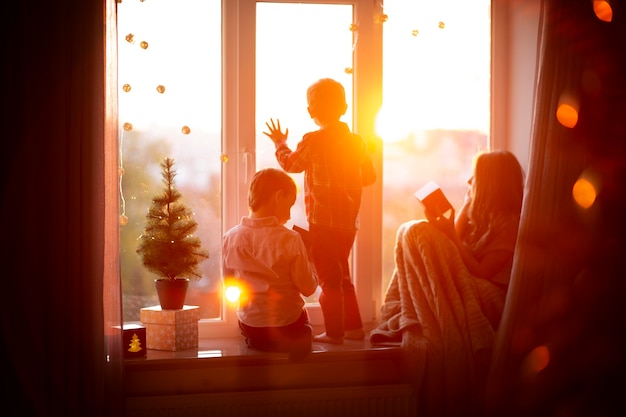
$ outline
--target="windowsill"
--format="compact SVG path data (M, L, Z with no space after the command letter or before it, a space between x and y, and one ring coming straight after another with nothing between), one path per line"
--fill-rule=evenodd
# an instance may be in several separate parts
M181 364L187 360L220 359L224 360L233 359L252 362L265 361L276 361L287 360L285 353L278 353L263 352L248 348L242 336L233 338L202 338L198 340L198 347L179 351L167 351L148 349L145 357L125 360L126 365L132 366L142 362L150 362L154 365L156 361ZM346 355L363 355L369 352L384 354L384 352L397 354L400 350L399 346L374 346L367 340L360 341L346 340L343 345L326 344L314 342L312 348L312 353L308 361L322 355L328 357L346 357Z
M160 395L176 395L254 390L306 388L319 387L405 384L409 380L400 347L390 347L372 346L369 341L347 341L342 345L314 343L312 354L302 362L290 362L286 354L261 352L248 348L242 337L218 339L199 339L198 347L176 352L148 350L145 358L125 359L125 381L127 396L134 397Z

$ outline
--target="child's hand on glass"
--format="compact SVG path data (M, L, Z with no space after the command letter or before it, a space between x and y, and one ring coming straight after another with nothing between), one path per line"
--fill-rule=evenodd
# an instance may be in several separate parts
M283 134L283 131L282 133L279 119L278 118L275 124L274 119L270 119L270 122L266 122L266 125L269 131L270 132L262 132L267 136L276 144L281 144L287 141L288 133L288 127Z

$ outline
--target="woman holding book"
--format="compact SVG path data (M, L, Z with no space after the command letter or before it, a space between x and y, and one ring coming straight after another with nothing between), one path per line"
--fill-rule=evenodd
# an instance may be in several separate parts
M519 223L524 189L524 173L516 157L509 151L495 151L479 154L475 159L474 174L468 181L469 185L464 203L456 217L452 207L452 215L448 218L432 212L425 206L425 215L432 224L447 235L457 248L465 265L473 276L489 280L505 290L508 284Z
M429 379L423 386L427 391L424 405L430 415L454 415L476 409L480 401L480 388L484 381L492 345L502 313L512 265L517 236L524 190L524 172L516 157L508 151L492 151L477 155L464 203L457 213L451 206L447 210L425 203L425 219L406 222L398 228L395 247L395 268L381 310L382 321L369 335L373 345L398 343L410 353L409 357L415 367L416 379L427 374ZM452 213L447 217L443 211Z

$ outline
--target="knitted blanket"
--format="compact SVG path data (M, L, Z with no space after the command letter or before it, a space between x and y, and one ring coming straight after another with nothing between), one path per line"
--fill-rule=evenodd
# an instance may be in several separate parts
M480 415L482 390L496 330L503 310L506 293L488 281L472 276L466 268L456 247L446 236L426 221L408 221L398 229L395 250L396 267L385 296L380 325L370 333L370 342L375 345L399 343L405 352L418 394L418 408L421 415L435 416Z

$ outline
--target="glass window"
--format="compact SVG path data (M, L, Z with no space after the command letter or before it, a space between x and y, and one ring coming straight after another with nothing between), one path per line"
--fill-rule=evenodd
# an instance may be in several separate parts
M344 85L349 106L343 120L369 140L373 134L374 114L380 104L381 76L383 106L377 118L377 133L383 141L379 175L383 187L370 189L366 218L360 217L364 237L353 253L360 305L365 322L376 315L393 269L393 252L396 228L406 220L423 217L422 209L412 193L427 181L436 180L456 208L461 203L475 152L489 148L490 104L490 0L430 2L385 0L384 4L367 0L317 4L286 2L240 2L238 7L220 0L179 0L164 2L118 2L119 137L121 214L120 247L124 321L138 321L140 308L158 304L152 274L145 269L135 251L152 197L161 190L160 163L167 156L175 158L178 186L199 225L197 234L212 256L201 264L203 279L192 283L185 304L200 305L201 318L212 325L230 314L221 299L220 262L222 233L247 213L245 194L251 170L276 165L273 143L262 133L269 118L280 119L282 127L289 127L289 144L295 147L305 133L317 128L306 111L306 88L321 77L333 77ZM306 225L302 192L292 211L291 224ZM302 173L293 175L302 188ZM383 56L377 50L382 33ZM382 272L377 257L382 246Z
M140 308L159 304L153 282L156 277L144 268L136 252L137 240L145 225L145 215L153 197L162 190L160 163L165 157L173 157L177 171L176 184L182 194L182 200L193 212L199 226L196 234L210 253L210 258L201 264L202 278L198 281L191 280L185 303L200 306L201 318L215 318L221 315L220 279L221 211L221 7L221 1L178 0L161 2L122 2L118 4L118 44L120 188L121 208L120 249L124 321L138 321Z
M490 116L491 6L489 0L451 0L432 2L417 2L402 0L385 0L383 9L388 18L383 27L383 105L377 121L377 131L384 143L383 162L383 295L392 274L394 265L394 245L397 228L403 222L424 217L422 208L412 194L431 179L438 183L455 208L460 208L472 168L472 160L476 152L489 148Z
M289 128L288 144L294 150L305 133L319 129L310 117L307 110L306 92L309 85L321 78L332 78L340 82L345 88L348 108L342 121L352 127L352 54L353 34L350 30L353 12L352 5L318 4L257 3L256 15L256 159L257 169L268 167L279 167L274 154L275 148L270 139L261 132L268 131L265 123L271 119L280 119L281 129ZM297 201L291 212L292 218L285 226L290 227L295 224L308 229L305 213L303 190L303 173L291 174L300 187ZM317 303L317 294L307 298L308 303ZM324 20L324 31L318 30L321 16Z

